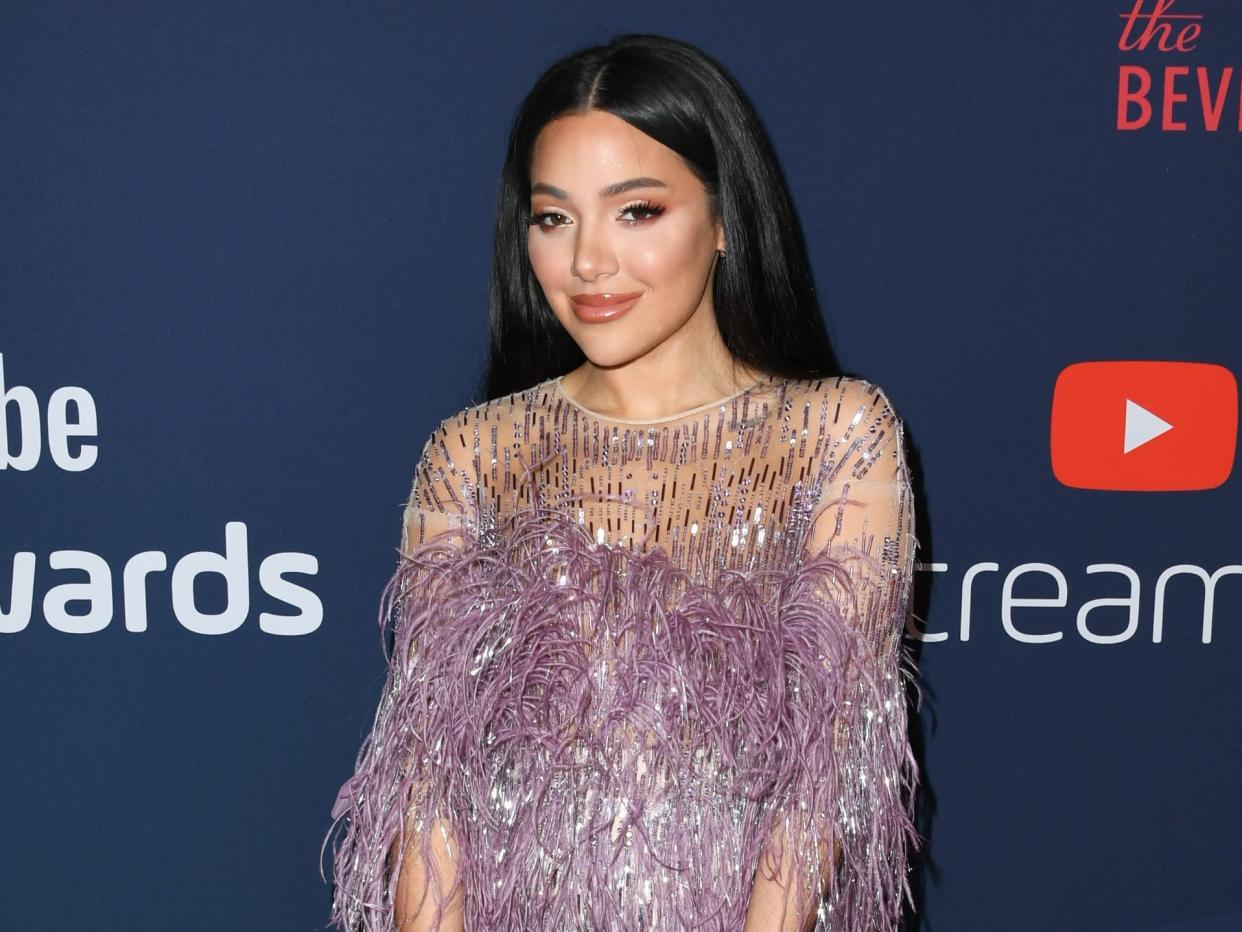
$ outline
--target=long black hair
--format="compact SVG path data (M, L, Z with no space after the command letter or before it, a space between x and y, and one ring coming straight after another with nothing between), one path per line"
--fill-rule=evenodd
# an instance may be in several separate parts
M483 386L487 399L509 394L577 368L586 358L549 308L527 255L531 157L535 139L543 127L558 116L595 109L613 114L677 153L703 184L724 231L726 254L717 260L712 293L717 324L727 350L739 362L780 377L809 378L841 374L818 307L803 235L772 146L744 92L716 61L695 46L663 36L626 33L605 45L583 49L555 63L539 77L514 119L499 185L491 282L489 353Z

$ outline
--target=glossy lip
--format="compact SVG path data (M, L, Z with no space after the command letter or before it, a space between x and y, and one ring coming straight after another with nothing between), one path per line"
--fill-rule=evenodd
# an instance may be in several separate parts
M641 292L619 294L607 293L584 293L571 296L571 302L575 315L584 322L593 323L614 320L626 313L637 301L642 296Z

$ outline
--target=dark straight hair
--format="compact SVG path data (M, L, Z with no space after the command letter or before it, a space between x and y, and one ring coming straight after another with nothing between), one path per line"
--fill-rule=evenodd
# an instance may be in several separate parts
M725 232L726 254L717 261L712 290L716 319L726 348L737 361L780 377L811 378L841 374L818 307L803 236L781 169L758 117L741 88L712 57L688 43L657 35L625 34L605 45L583 49L555 63L541 75L520 107L511 131L499 185L491 282L489 354L482 388L489 399L519 391L578 367L586 358L551 310L530 265L527 253L532 151L537 134L556 117L593 110L610 112L677 153L703 184Z

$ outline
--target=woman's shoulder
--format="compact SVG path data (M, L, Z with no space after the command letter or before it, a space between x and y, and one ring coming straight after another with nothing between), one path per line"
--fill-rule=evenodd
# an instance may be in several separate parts
M525 434L521 424L528 418L531 408L546 399L548 382L544 382L523 390L466 405L436 422L425 439L421 458L422 462L462 475L469 475L477 458L490 459L495 455L497 447Z
M447 431L455 429L471 429L480 424L501 424L521 416L533 405L550 397L551 379L517 391L467 405L442 419L437 426L437 431Z
M862 376L840 375L836 376L781 380L775 384L783 387L783 396L788 406L800 404L806 407L817 409L833 423L839 423L843 415L849 420L856 422L868 419L898 420L897 410L889 394L881 384Z
M807 451L806 469L811 472L822 470L830 477L842 476L888 482L904 474L905 452L905 426L886 390L877 382L864 377L843 375L824 378L790 380L784 416L790 429L808 441L802 448Z
M449 438L472 436L483 425L500 422L512 411L519 396L515 394L466 405L435 422L425 441L429 444L442 442Z

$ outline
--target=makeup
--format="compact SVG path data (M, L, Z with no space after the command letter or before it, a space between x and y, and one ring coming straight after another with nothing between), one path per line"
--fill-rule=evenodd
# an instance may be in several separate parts
M583 293L571 296L571 302L576 318L585 323L601 323L613 321L621 317L633 307L642 295L641 291L621 294L605 293Z

